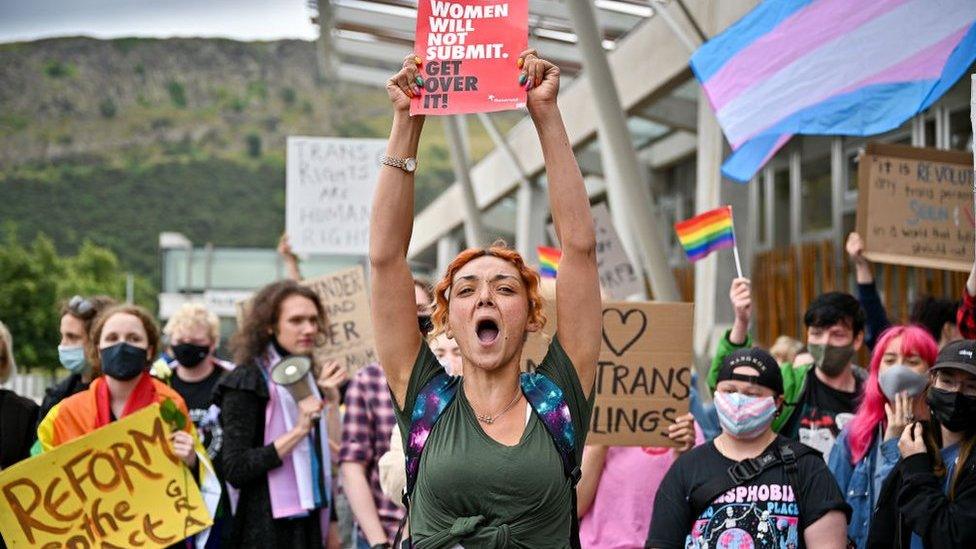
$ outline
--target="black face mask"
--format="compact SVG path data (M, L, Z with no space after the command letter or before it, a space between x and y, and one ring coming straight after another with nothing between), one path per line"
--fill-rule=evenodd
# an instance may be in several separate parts
M422 334L426 336L428 334L433 330L433 324L432 320L431 315L418 315L419 328Z
M950 431L955 433L962 432L972 432L976 426L976 397L967 396L959 392L953 392L931 387L927 395L927 402L931 410L932 416L943 426Z
M138 376L147 367L147 350L123 342L100 350L102 372L108 376L123 381L131 380Z
M194 368L203 362L210 353L210 348L207 346L196 345L191 343L182 343L172 347L173 352L175 357L181 366L188 368Z

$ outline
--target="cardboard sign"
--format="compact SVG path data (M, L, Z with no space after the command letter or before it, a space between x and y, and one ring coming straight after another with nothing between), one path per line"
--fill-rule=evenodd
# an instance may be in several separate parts
M517 64L518 55L527 48L528 16L528 0L419 0L414 53L424 61L420 73L424 81L421 92L411 102L411 114L458 114L510 110L523 107L526 102L526 90L519 84L520 70Z
M864 257L876 262L967 272L972 268L974 257L974 187L973 156L967 153L884 144L870 143L860 157L858 173L859 198L857 214L857 228L864 241Z
M646 290L641 278L626 254L621 241L612 221L612 217L606 203L602 202L592 207L591 210L594 221L597 241L597 258L601 289L611 298L617 300L626 300L635 296L646 297ZM552 241L559 243L554 224L547 224L547 230Z
M603 305L603 340L595 384L596 397L587 443L614 446L676 446L666 436L667 428L678 417L688 412L691 383L693 316L693 304L687 303L638 302L610 302ZM556 329L554 300L547 300L547 325L543 334L530 335L523 353L526 369L532 368L544 358L548 343Z
M623 300L636 295L646 297L644 285L636 270L628 258L618 235L613 225L611 215L606 203L600 203L592 208L592 214L594 219L597 242L597 248L596 252L601 286L612 299Z
M300 254L333 254L366 255L368 251L369 219L373 193L379 172L379 158L386 150L386 141L379 139L358 139L303 137L287 137L286 189L286 230L290 237L293 250Z
M155 404L80 438L0 472L0 531L8 547L84 548L91 547L167 547L209 527L212 522L193 475L172 452L168 437L171 430L160 416L159 405Z
M324 308L328 324L325 344L315 350L315 363L320 366L329 360L335 360L346 366L351 374L363 366L377 361L370 315L368 291L363 266L356 266L302 282L317 294Z

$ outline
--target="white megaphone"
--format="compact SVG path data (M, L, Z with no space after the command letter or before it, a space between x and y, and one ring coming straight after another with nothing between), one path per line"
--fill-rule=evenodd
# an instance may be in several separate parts
M294 355L282 360L272 368L271 375L272 380L277 384L286 388L295 400L297 402L311 395L311 391L308 383L306 379L311 368L312 362L308 356Z

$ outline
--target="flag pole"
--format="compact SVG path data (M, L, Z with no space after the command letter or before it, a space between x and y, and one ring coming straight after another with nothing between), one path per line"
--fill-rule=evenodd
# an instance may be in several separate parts
M734 217L731 206L725 206L729 209L730 217L732 220L733 244L733 253L736 270L738 279L743 277L739 253L738 249L737 240L735 233L735 226Z

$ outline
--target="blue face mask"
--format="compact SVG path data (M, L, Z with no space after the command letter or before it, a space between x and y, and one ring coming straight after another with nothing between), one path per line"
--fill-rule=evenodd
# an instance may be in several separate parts
M83 346L58 346L58 351L59 359L62 365L73 374L80 374L88 370L89 365L85 355Z

